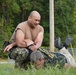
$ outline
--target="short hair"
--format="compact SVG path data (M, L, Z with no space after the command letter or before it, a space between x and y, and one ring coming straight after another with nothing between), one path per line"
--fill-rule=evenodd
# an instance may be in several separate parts
M40 15L38 11L32 11L29 16L31 17L36 13Z

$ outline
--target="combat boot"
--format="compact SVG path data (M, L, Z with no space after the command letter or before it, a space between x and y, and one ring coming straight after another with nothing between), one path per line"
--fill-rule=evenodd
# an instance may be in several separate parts
M60 49L59 50L63 48L63 43L62 45L61 40L59 36L55 41L54 43L56 48Z
M72 37L68 35L66 38L65 42L64 42L63 46L67 49L68 47L71 43L73 39Z

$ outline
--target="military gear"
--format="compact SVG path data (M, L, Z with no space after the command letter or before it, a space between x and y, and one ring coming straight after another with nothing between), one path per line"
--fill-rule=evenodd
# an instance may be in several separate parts
M13 49L9 50L8 54L10 58L15 60L19 62L20 62L26 59L29 53L29 51L25 48L21 48L17 47L15 48L11 48Z
M67 50L68 47L71 43L73 39L69 34L66 38L66 39L64 43L63 45L61 42L61 40L59 36L55 41L55 43L54 43L56 48L58 48L58 50L62 49L64 46Z
M28 47L28 49L24 48L22 48L16 47L18 48L13 48L13 49L9 51L9 56L10 58L15 60L15 66L18 67L23 67L30 62L30 61L34 63L35 62L38 60L40 60L41 61L44 57L45 61L45 65L44 63L45 67L47 64L50 65L56 66L58 63L60 67L65 66L63 65L67 62L65 56L59 53L55 52L49 52L49 51L42 48L39 49L33 52L30 52L30 55L29 52L30 51Z
M8 55L10 59L14 59L15 61L15 68L25 68L23 69L27 68L27 64L28 64L30 60L29 55L29 50L25 48L14 47L14 49L13 47L10 51L9 49Z
M58 67L63 67L66 62L67 64L67 61L64 55L61 54L57 52L50 52L47 50L41 48L41 49L38 50L41 51L44 56L45 60L45 67L48 63L48 65L55 66L58 64Z
M69 34L66 38L66 39L63 46L67 49L68 47L71 43L73 39Z
M61 42L61 38L59 37L55 40L55 44L54 42L56 48L60 49L59 50L63 48L63 44Z

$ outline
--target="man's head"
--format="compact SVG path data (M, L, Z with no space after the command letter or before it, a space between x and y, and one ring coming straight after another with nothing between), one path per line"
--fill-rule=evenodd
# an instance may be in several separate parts
M39 25L41 17L39 13L36 11L32 11L29 16L28 18L28 22L32 28L34 28L38 25Z
M45 59L43 55L40 51L36 50L37 51L33 51L30 56L30 59L33 64L34 65L36 69L42 68L44 65Z

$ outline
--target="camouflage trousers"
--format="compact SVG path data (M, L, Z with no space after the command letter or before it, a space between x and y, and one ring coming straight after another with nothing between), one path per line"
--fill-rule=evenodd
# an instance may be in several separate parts
M13 48L8 52L9 58L15 60L15 67L18 68L22 68L26 69L28 67L26 66L30 64L30 62L35 62L37 60L41 60L43 58L43 54L39 51L37 50L33 52L30 53L30 50L26 48L22 48L16 47L17 48Z

